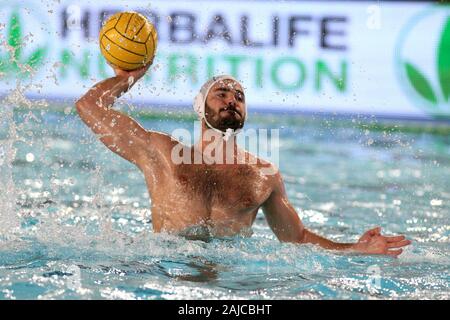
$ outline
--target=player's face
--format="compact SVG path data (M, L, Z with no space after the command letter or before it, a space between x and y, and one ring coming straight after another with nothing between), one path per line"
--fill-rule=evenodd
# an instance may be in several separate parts
M234 130L242 128L244 124L246 108L245 107L245 98L242 86L235 81L229 79L220 81L213 85L208 94L205 107L205 117L212 126L224 132L229 128Z

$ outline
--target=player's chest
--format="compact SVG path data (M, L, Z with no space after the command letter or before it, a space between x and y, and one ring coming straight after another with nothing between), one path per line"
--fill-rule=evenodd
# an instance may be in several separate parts
M191 166L178 169L175 175L176 182L181 192L185 192L192 195L193 199L204 202L205 207L229 209L237 210L248 209L260 206L267 196L266 185L264 177L261 177L255 169L249 166L244 165L228 166L214 166L192 165Z

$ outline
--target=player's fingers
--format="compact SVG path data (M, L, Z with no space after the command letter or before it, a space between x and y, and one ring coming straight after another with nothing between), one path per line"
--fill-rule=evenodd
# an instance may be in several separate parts
M375 235L379 235L381 232L381 227L377 227L372 229L371 229L368 231L370 235L375 236Z
M145 71L149 69L147 68L149 68L151 64L150 63L146 63L148 64L144 65L138 69L137 70L141 71Z
M398 255L399 255L404 251L401 249L397 249L399 250L389 250L387 251L387 255L394 257L398 257Z
M392 242L396 242L401 241L405 239L405 236L401 235L399 236L394 236L386 237L386 239L388 243Z
M386 245L390 248L398 248L406 246L412 243L411 242L410 240L403 240L401 241L389 243Z
M149 63L139 68L134 71L135 74L141 76L146 73L149 68L152 65Z

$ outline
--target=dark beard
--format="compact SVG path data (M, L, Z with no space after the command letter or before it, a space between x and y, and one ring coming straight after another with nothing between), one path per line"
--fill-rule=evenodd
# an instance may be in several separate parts
M213 115L212 117L213 112L210 107L206 104L205 109L205 117L209 123L212 127L219 130L225 133L227 129L231 129L235 130L240 129L242 128L244 124L244 120L239 118L239 120L237 115L232 115L222 116L218 115L218 119L216 120L215 120ZM221 109L220 113L223 109Z

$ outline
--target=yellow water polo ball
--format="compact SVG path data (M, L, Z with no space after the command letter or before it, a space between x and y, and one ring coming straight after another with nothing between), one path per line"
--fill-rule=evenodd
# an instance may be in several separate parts
M101 51L106 60L112 65L124 70L133 70L152 62L155 55L157 44L157 33L155 27L147 19L144 15L136 12L120 12L109 17L102 27L99 34L99 42Z

